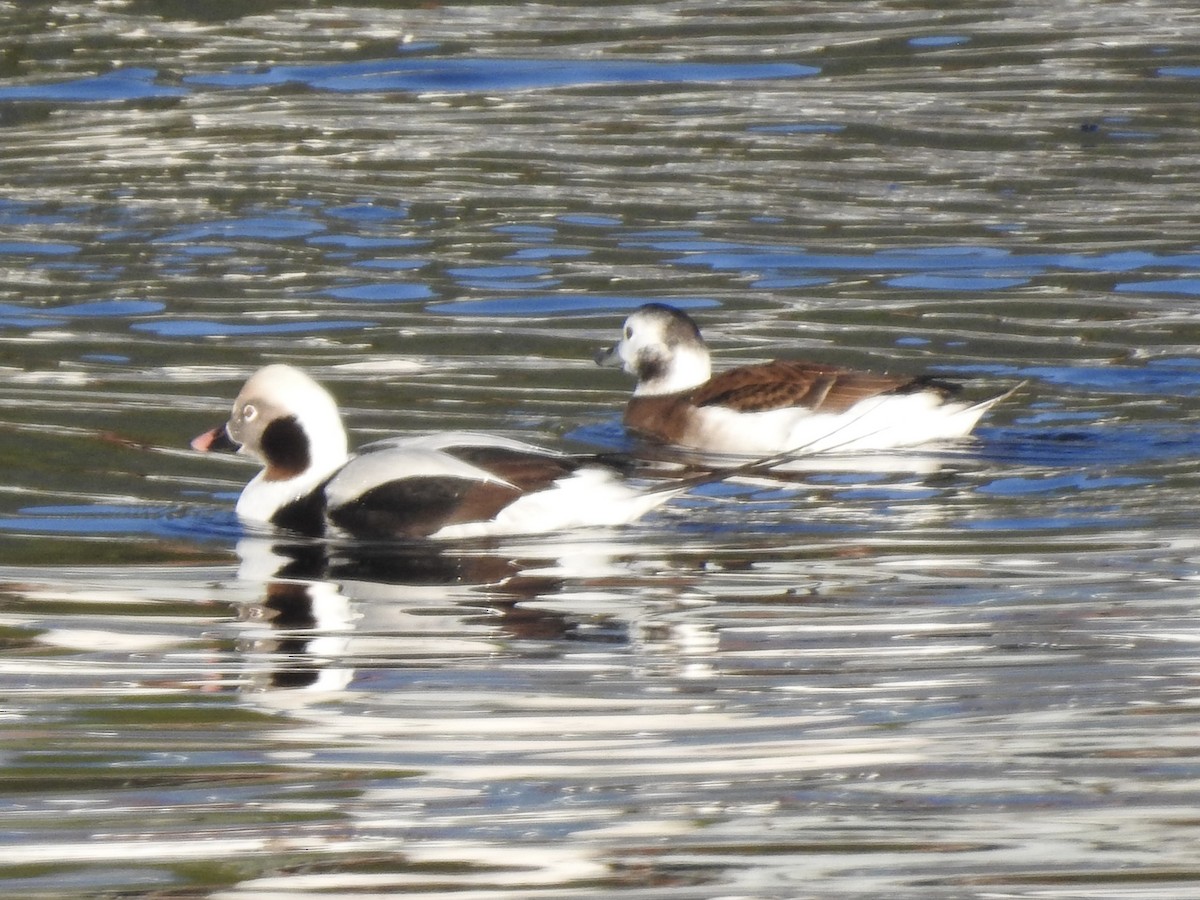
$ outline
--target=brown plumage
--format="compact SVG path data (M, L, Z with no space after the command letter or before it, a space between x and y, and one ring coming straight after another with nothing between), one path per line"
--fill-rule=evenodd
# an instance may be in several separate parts
M620 365L637 378L639 383L625 410L624 423L632 431L649 438L715 452L780 454L794 450L873 449L907 446L965 436L997 398L977 404L951 400L959 386L927 376L902 377L851 370L821 363L782 360L740 367L712 376L709 352L695 324L684 312L662 304L645 304L626 319L621 342L595 357L600 365Z
M694 406L722 406L744 412L753 412L793 407L804 407L814 411L834 413L843 412L865 399L887 393L934 387L949 397L955 386L933 382L927 378L908 378L862 372L816 363L777 360L772 362L736 368L714 376L703 384L682 394Z
M497 446L480 445L476 446L455 446L444 448L446 453L485 471L525 492L545 489L559 479L568 476L579 469L579 463L568 457L525 452Z

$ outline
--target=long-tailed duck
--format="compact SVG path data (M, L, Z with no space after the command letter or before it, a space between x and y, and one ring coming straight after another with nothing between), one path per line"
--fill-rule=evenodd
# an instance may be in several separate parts
M625 427L642 436L707 452L749 455L859 451L898 448L965 437L987 410L1013 392L975 403L953 400L959 386L926 376L909 378L859 372L824 364L781 360L737 368L712 376L709 351L695 323L685 312L665 304L653 303L641 306L625 320L621 341L596 355L597 364L619 366L639 379L624 414Z
M190 444L196 451L234 451L254 457L265 466L243 489L236 507L239 518L252 523L268 524L309 535L387 536L434 539L545 532L581 526L622 525L633 521L703 479L685 479L666 487L641 489L624 481L616 470L594 457L573 457L497 436L460 433L389 439L352 456L336 402L326 390L297 368L276 364L260 369L242 386L228 422L196 437Z

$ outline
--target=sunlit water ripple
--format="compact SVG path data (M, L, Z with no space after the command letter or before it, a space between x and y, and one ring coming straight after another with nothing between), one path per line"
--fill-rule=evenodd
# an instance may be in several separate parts
M1197 892L1197 559L1197 295L1194 12L1181 4L1020 4L956 10L941 4L493 5L246 7L122 2L6 6L0 58L0 376L0 681L5 695L0 892L13 896L679 898L913 897L1174 898ZM691 309L713 344L719 367L780 355L958 379L978 397L1024 383L963 446L841 460L807 460L793 472L703 486L629 528L445 548L319 545L242 533L231 507L250 471L243 462L197 458L186 440L221 420L246 373L268 360L301 364L336 393L357 443L396 432L478 428L555 446L663 457L619 428L629 381L590 362L630 310L653 299Z

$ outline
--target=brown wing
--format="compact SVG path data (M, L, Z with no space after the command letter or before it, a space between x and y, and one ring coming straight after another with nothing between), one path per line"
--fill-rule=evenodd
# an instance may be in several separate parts
M384 483L374 487L348 502L328 510L328 517L335 525L354 535L367 536L427 537L448 525L489 520L522 495L520 490L509 485L450 476L411 476Z
M756 412L797 406L819 411L836 413L844 411L860 401L882 394L927 389L949 392L952 386L926 378L905 378L854 371L822 364L779 360L768 363L737 368L717 375L689 395L689 399L695 406L722 406L742 412Z
M569 475L579 468L579 464L570 458L553 456L487 445L446 446L443 452L486 471L527 493L549 487L555 480Z

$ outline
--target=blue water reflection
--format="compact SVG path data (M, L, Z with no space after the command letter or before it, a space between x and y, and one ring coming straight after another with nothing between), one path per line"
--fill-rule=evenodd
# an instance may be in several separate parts
M862 273L882 278L888 286L909 290L965 293L1001 291L1030 285L1039 276L1061 272L1120 273L1149 269L1184 269L1179 278L1164 278L1153 281L1117 283L1112 289L1119 293L1171 293L1189 296L1200 294L1200 281L1188 275L1200 266L1200 253L1163 254L1141 251L1124 251L1108 253L1016 253L993 246L934 246L860 253L811 252L798 247L753 245L688 234L655 235L645 233L624 238L622 247L655 250L669 255L663 261L677 266L740 274L762 289L802 288L832 283L830 276L839 273Z
M78 253L81 249L80 245L42 241L2 241L0 245L0 254L5 255L38 256L64 256Z
M1076 472L1054 475L1040 475L1035 477L1015 476L998 478L977 488L981 493L1008 496L1021 496L1034 494L1059 493L1066 491L1081 491L1132 487L1150 483L1146 478L1097 475L1085 472Z
M970 37L958 35L937 35L910 38L907 43L914 48L925 49L940 49L965 45L971 41Z
M316 90L340 92L466 92L547 89L615 84L675 84L812 77L820 71L817 67L788 63L678 63L609 59L516 59L418 58L407 57L323 65L247 67L223 73L190 75L184 78L184 84L241 89L299 83Z
M165 310L165 304L159 301L114 299L94 301L51 307L27 308L16 304L0 303L0 327L31 328L43 328L54 325L62 325L73 319L88 318L112 318L150 315Z
M596 249L582 236L572 245L571 227L602 231L622 248L657 254L659 265L708 270L744 278L760 290L796 290L834 284L839 277L869 275L893 288L926 293L997 293L1033 285L1048 275L1082 272L1117 276L1131 272L1154 272L1155 278L1116 281L1109 289L1115 294L1200 295L1200 253L1127 250L1104 252L1019 252L988 244L926 246L845 252L727 240L699 228L644 229L626 226L619 216L561 212L552 223L506 222L490 229L494 235L512 240L507 252L495 263L434 268L436 240L436 218L414 221L407 202L360 197L352 202L325 203L316 200L250 208L239 214L164 229L139 218L146 215L135 207L51 209L36 203L10 200L0 204L0 221L21 228L26 222L76 224L81 217L107 219L121 226L100 236L105 243L140 241L150 250L149 263L167 275L185 277L223 258L244 274L267 270L236 262L242 255L262 256L253 248L294 242L321 250L333 270L315 272L297 295L326 297L348 304L420 304L423 311L439 315L500 316L619 312L658 298L697 309L718 303L707 297L615 296L566 291L570 260L592 257ZM0 325L28 329L75 315L158 316L160 320L138 324L138 330L167 335L297 333L304 329L292 321L277 328L264 320L240 326L191 317L176 323L171 302L141 298L122 309L3 306L0 310ZM95 283L119 280L125 271L120 261L78 261L84 245L65 241L12 240L0 243L0 257L27 258L29 266L50 270L66 261L80 277ZM358 318L350 316L311 325L313 331L351 328ZM472 296L444 300L446 277ZM374 273L371 280L354 280L354 271Z
M1200 454L1200 438L1188 427L1148 429L1139 425L1115 425L1110 423L1073 421L1069 418L1046 425L1021 424L1000 429L984 426L977 430L979 457L1010 465L1032 466L1040 469L1037 479L1057 477L1052 471L1057 468L1069 470L1070 477L1091 477L1089 470L1104 473L1126 467L1135 467L1194 458Z
M1084 532L1101 528L1134 528L1144 523L1145 518L1122 515L1116 507L1096 507L1079 514L1068 514L1058 510L1044 516L1035 516L973 519L962 522L960 527L972 531L1003 532L1052 532L1069 533L1077 531Z
M376 258L355 261L350 264L356 268L386 271L408 271L420 269L430 264L427 260L412 258L407 259L395 258Z
M833 134L845 130L845 125L830 123L797 123L793 124L780 124L753 126L748 130L753 133L780 134Z
M186 537L190 539L227 542L241 533L241 526L232 510L195 510L182 507L134 504L99 503L95 504L34 506L20 509L16 514L0 516L0 531L12 533L47 534L84 537L121 535L166 538Z
M157 70L145 68L117 69L99 76L50 83L0 87L0 101L56 103L104 103L188 96L197 88L250 89L296 84L315 90L345 93L414 92L466 93L641 84L685 84L810 77L819 73L818 67L791 63L719 63L665 62L630 59L591 59L435 58L406 55L393 58L301 66L240 67L226 72L189 74L182 79L182 86L159 83Z
M580 248L558 247L537 247L521 249L511 254L510 258L516 260L541 260L578 258L590 256L592 251Z
M223 240L234 238L244 238L274 240L283 240L305 237L325 231L326 227L319 222L285 214L277 214L238 219L220 220L188 226L154 239L154 243L189 243L216 238Z
M380 250L423 246L429 244L428 240L368 235L346 234L323 234L309 239L307 243L314 246L327 246L353 250Z
M1181 278L1177 279L1119 283L1113 287L1115 291L1125 293L1156 293L1177 294L1185 296L1200 296L1200 278Z
M78 103L115 102L184 96L190 93L187 89L157 83L157 70L142 68L114 69L116 70L99 76L55 83L5 87L0 87L0 101L34 101L52 103Z
M191 337L304 334L362 329L375 326L377 322L362 320L271 320L252 323L189 319L166 319L160 321L137 323L130 327L134 330L147 332L161 336L178 338Z
M1031 279L1025 278L998 277L982 274L961 276L931 275L918 275L906 276L885 280L886 284L893 287L920 290L959 291L971 291L992 290L1022 286L1028 284Z
M1144 366L1119 365L1025 366L990 364L971 364L935 369L946 373L984 375L1002 378L1024 378L1078 389L1085 392L1101 391L1115 393L1125 393L1188 397L1200 395L1200 362L1190 359L1161 359L1148 361Z
M326 210L327 214L335 218L340 218L358 222L391 222L407 218L409 213L406 206L388 206L371 202L361 202L337 207L332 207Z
M676 262L719 269L764 266L837 271L883 270L896 272L956 269L1014 269L1038 272L1056 268L1094 272L1127 272L1151 267L1189 269L1200 267L1200 253L1164 254L1142 251L1128 251L1090 254L1070 253L1015 253L1001 248L985 246L934 246L878 251L867 254L811 252L796 247L752 245L711 239L700 236L691 239L675 234L660 239L650 235L640 235L625 246L687 253Z
M338 299L373 303L393 301L408 302L428 299L434 296L434 292L427 286L419 283L384 282L353 285L331 288L323 292L325 295Z
M428 308L430 312L452 315L493 315L497 316L579 314L632 310L650 301L650 297L612 295L551 293L544 295L505 297L481 300L461 300L430 304ZM691 310L716 307L721 304L715 299L691 297L671 298L671 303L679 308Z

